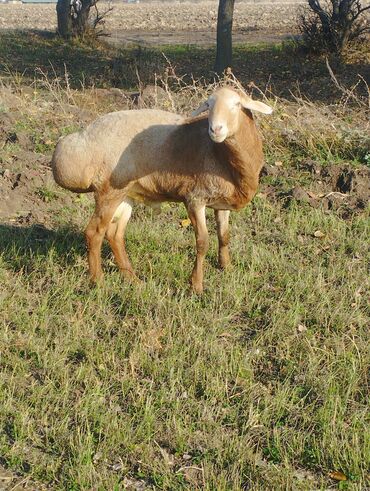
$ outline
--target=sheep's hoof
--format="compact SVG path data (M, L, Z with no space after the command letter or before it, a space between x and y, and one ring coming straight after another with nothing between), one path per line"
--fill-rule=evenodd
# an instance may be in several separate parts
M125 280L131 283L140 284L144 282L133 272L133 271L125 269L126 270L122 270L122 274L123 274Z
M201 283L195 283L193 280L192 283L192 289L194 293L199 295L203 293L203 284Z
M94 286L98 286L103 283L104 277L103 273L100 273L102 274L92 276L90 275L89 281L90 285L94 287Z
M223 270L227 269L231 267L231 262L229 254L224 254L226 255L220 255L218 260L218 264L220 269Z
M141 286L145 284L145 281L139 278L138 276L134 275L127 279L132 283L132 284L137 286Z
M221 260L218 264L220 270L226 270L231 268L232 266L231 262L230 261L226 262L222 261L221 263Z

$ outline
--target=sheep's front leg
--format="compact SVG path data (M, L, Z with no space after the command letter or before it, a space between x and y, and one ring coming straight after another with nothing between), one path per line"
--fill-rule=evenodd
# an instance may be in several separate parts
M219 254L218 256L219 266L223 269L230 265L230 258L228 245L229 243L229 222L230 210L215 210L215 215L217 227L218 240L219 244Z
M198 207L188 206L187 208L189 216L195 231L196 241L196 248L197 252L196 259L191 278L192 286L196 293L202 293L203 289L203 275L204 259L208 249L209 242L205 214L205 206Z
M126 227L131 216L132 208L132 201L128 199L125 199L116 210L111 222L108 227L106 234L108 240L118 265L125 278L130 279L136 278L135 274L127 254L125 247L124 232L125 234Z

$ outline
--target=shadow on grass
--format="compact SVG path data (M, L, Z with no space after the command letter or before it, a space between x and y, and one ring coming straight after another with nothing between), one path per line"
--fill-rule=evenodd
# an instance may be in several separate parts
M92 40L85 42L74 40L67 42L51 32L31 30L25 31L9 31L0 32L0 72L13 74L20 73L31 79L38 78L37 69L41 69L50 76L64 78L67 70L70 85L74 88L84 86L132 88L138 85L137 72L143 84L152 83L156 74L163 73L168 64L163 54L170 60L178 76L184 76L184 81L191 81L191 74L196 78L203 77L210 81L214 75L212 71L216 48L176 45L161 46L157 48L127 47L116 47L104 42ZM291 92L308 98L313 101L328 102L335 101L342 95L332 82L327 69L324 57L313 57L300 52L290 44L278 44L272 45L235 45L233 69L236 76L246 85L252 81L263 90L268 87L279 97L293 98ZM336 59L331 59L331 65L340 82L347 87L354 85L360 74L365 80L370 76L368 64L359 55L356 62L347 64ZM366 91L365 84L360 84L359 90Z
M61 228L57 230L51 230L42 225L37 224L26 227L15 226L4 224L0 224L0 253L7 265L15 272L19 271L32 269L33 259L47 258L52 249L58 258L58 262L63 266L73 265L76 261L76 256L86 256L86 249L84 237L81 232L69 227Z
M84 43L72 40L68 42L51 32L32 30L24 31L11 30L0 33L0 70L11 75L18 73L32 80L41 76L36 71L40 69L53 78L57 76L64 80L66 71L70 77L71 85L75 88L80 88L82 83L89 85L102 85L107 78L106 70L113 55L109 47L95 43Z

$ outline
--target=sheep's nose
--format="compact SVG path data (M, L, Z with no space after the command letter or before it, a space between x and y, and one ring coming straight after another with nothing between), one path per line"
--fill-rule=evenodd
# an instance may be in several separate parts
M224 126L221 124L214 126L211 125L210 127L210 131L215 135L220 135L222 133Z

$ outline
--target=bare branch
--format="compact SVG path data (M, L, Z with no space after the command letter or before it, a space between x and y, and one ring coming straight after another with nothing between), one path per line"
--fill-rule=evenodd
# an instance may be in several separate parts
M97 6L97 1L99 0L96 0L93 5L94 5L95 11L96 12L95 17L93 21L93 26L94 30L99 24L104 24L105 20L104 20L107 15L112 11L113 11L113 8L109 3L108 8L107 8L102 12L100 13Z
M328 58L326 58L326 65L330 76L335 85L338 89L344 95L345 103L346 103L351 99L356 102L359 106L363 106L368 107L370 102L370 98L367 103L362 99L355 94L355 90L360 81L358 81L356 85L350 89L348 89L340 84L333 72L333 71L329 63ZM359 76L359 77L363 82L363 78ZM365 84L367 86L366 81Z
M364 12L368 10L370 10L370 5L359 9L358 9L357 13L354 14L353 19L354 20L355 20Z
M345 46L362 34L369 31L367 27L363 27L358 18L370 9L370 5L363 6L363 0L322 0L308 0L308 3L314 15L309 16L301 15L300 29L307 46L316 51L329 51L338 53L342 52Z

